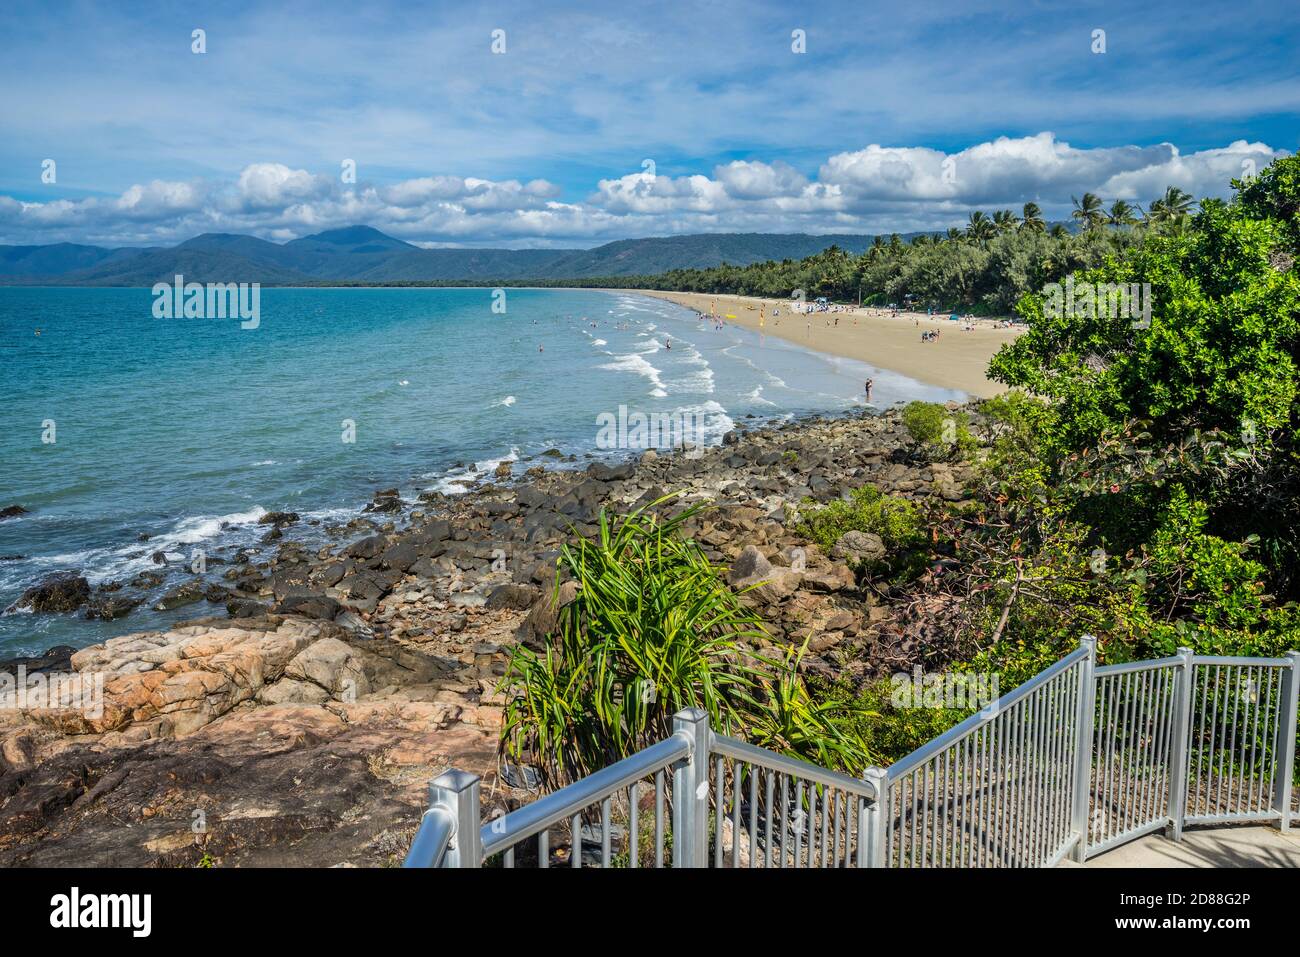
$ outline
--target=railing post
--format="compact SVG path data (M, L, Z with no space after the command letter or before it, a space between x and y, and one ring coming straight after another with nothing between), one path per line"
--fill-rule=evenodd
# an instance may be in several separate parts
M686 732L692 743L692 753L674 768L672 803L673 829L672 862L674 868L704 868L708 866L709 760L711 748L710 732L707 712L698 708L686 708L673 716L673 733Z
M886 866L885 862L889 819L892 814L892 808L887 771L873 765L867 769L862 777L875 788L876 799L862 808L859 823L858 866L869 868L882 868Z
M1081 645L1087 649L1087 655L1079 662L1078 711L1075 717L1076 734L1074 760L1074 776L1071 809L1071 828L1079 836L1071 855L1074 861L1082 863L1086 860L1088 840L1090 832L1090 807L1094 718L1096 689L1094 672L1096 652L1096 638L1086 634L1081 640Z
M450 769L432 780L429 786L431 808L440 806L449 810L454 820L454 827L442 867L450 868L479 868L482 863L480 804L480 777L457 769Z
M1300 652L1292 651L1286 654L1290 664L1284 669L1281 691L1280 711L1276 761L1278 769L1272 808L1280 813L1279 829L1287 832L1290 828L1292 778L1294 771L1297 725L1297 694L1300 689Z
M1182 660L1178 667L1173 704L1174 710L1171 733L1172 738L1170 780L1167 814L1169 819L1165 833L1167 838L1181 842L1185 819L1191 744L1190 733L1192 698L1195 679L1193 650L1181 646L1177 653Z

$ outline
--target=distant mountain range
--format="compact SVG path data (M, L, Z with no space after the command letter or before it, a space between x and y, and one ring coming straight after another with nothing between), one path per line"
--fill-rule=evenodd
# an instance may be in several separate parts
M857 254L867 249L873 238L865 235L747 234L707 234L616 241L591 249L423 249L366 226L353 226L324 232L279 244L239 234L203 234L173 247L108 248L64 243L36 246L0 246L0 285L148 286L160 281L171 282L178 273L195 282L257 282L267 285L293 285L338 282L375 283L505 281L583 279L606 277L652 275L679 268L710 268L725 264L740 266L762 261L806 258L834 245Z

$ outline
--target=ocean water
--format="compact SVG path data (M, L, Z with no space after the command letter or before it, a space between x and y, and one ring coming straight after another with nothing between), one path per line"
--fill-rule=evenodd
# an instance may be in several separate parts
M767 419L860 406L865 377L874 377L876 406L920 398L938 402L964 396L849 360L836 359L739 328L714 329L688 309L650 297L598 291L508 290L502 314L488 289L263 289L258 328L246 330L234 319L156 319L149 289L0 288L0 507L19 503L31 513L0 522L0 609L7 608L26 587L53 572L78 571L93 583L123 581L142 571L167 571L167 587L185 579L196 549L215 557L256 542L268 528L255 522L267 510L297 510L305 522L285 532L303 536L354 516L379 488L398 486L406 498L427 487L456 492L458 480L488 473L503 459L528 460L551 448L578 456L616 454L597 448L600 414L630 411L692 415L712 443L746 415ZM119 634L162 627L172 620L223 611L203 603L160 614L142 606L122 620L92 623L74 615L0 614L0 657L37 653L55 644L86 645ZM173 559L161 569L150 557L160 549Z

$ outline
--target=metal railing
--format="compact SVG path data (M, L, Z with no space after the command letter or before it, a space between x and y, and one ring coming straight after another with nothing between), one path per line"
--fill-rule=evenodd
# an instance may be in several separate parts
M1048 867L1071 855L1078 862L1161 828L1178 840L1185 825L1267 821L1286 829L1300 818L1293 804L1300 652L1273 659L1194 656L1187 648L1172 658L1095 667L1095 640L1087 637L1077 650L887 769L870 768L860 780L714 733L703 710L687 709L674 716L672 736L509 814L481 821L479 778L453 769L430 782L430 802L404 864L409 867L551 866L704 867Z

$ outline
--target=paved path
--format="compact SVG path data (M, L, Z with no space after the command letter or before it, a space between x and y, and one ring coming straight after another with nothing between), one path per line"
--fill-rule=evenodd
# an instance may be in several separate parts
M1091 859L1083 866L1090 868L1176 867L1181 868L1300 867L1300 829L1293 829L1285 834L1274 828L1262 826L1237 826L1185 830L1182 842L1178 843L1169 840L1159 833L1149 835Z

